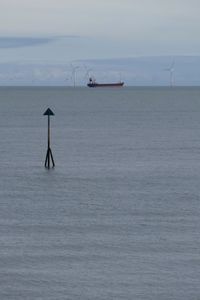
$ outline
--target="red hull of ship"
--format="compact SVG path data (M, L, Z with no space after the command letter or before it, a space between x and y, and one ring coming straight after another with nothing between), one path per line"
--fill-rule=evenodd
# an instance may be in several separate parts
M88 85L86 86L91 87L122 87L124 84L124 82L120 82L118 83L109 83L105 84L107 83L103 84L93 83L88 83Z

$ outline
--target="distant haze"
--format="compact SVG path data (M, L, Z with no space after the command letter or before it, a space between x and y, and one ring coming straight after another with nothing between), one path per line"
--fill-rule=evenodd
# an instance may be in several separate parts
M0 85L48 85L71 86L75 84L78 86L86 86L87 83L90 76L95 77L98 82L116 82L121 80L125 81L125 86L167 86L172 85L182 86L186 85L191 86L200 86L200 56L176 56L172 58L171 56L160 56L156 57L148 57L116 59L104 59L78 60L71 63L59 63L54 62L42 63L43 62L33 63L29 62L25 63L0 63Z

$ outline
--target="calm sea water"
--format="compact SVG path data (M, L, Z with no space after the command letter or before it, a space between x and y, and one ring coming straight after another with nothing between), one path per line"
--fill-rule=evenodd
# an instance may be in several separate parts
M54 88L0 88L0 300L79 300L123 300L167 300L171 299L196 300L200 297L200 93L200 88L124 88L120 89ZM52 136L52 149L56 165L54 170L45 170L44 165L47 143L47 118L42 115L49 106L56 114L51 118Z

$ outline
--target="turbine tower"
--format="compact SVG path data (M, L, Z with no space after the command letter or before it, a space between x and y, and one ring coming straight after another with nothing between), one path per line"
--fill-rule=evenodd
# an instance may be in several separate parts
M76 87L76 75L77 71L79 68L79 66L74 66L73 64L69 65L71 66L72 72L71 78L73 82L73 86Z
M166 67L165 71L169 72L169 77L170 87L173 87L174 85L174 73L175 69L174 68L175 63L173 60L171 64L167 69Z
M93 70L92 69L87 67L88 66L83 65L84 69L84 72L85 74L83 78L84 82L86 80L90 80L88 79L92 76L90 75Z

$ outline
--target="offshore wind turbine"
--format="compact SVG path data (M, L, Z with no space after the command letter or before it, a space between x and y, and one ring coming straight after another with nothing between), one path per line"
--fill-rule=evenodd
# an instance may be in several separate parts
M73 86L76 87L76 77L77 71L79 68L79 66L75 66L72 64L70 64L72 71L72 73L71 78L73 82Z
M174 74L175 68L174 67L175 63L173 60L171 64L168 68L167 68L164 70L169 72L169 77L170 87L173 87L174 85Z
M85 66L83 66L85 70L85 74L83 78L85 81L87 79L88 81L91 76L90 74L93 70L92 69L87 67L88 66L83 65Z

